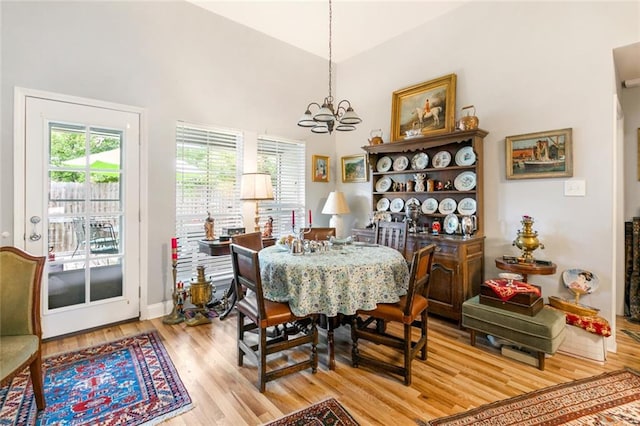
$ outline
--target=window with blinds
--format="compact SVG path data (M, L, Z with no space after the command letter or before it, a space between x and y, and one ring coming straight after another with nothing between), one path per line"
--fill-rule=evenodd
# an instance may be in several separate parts
M177 279L186 282L196 275L197 266L205 266L205 276L214 281L226 280L226 285L233 275L230 256L211 256L199 252L198 241L205 238L205 221L209 214L214 220L214 232L216 237L220 236L223 228L242 227L242 204L240 200L240 177L242 173L242 132L178 122L176 128L176 236L178 240L178 260Z
M258 136L257 151L258 172L265 172L271 174L274 193L274 200L263 201L259 202L259 214L261 218L261 228L270 215L273 219L273 235L277 237L292 232L292 213L295 212L295 222L297 227L308 225L308 218L305 214L305 175L306 171L305 156L305 145L299 141L287 140L264 136Z

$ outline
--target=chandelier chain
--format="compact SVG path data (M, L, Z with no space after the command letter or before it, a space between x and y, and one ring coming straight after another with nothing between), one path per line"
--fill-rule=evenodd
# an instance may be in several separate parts
M330 100L332 97L332 2L333 1L329 0L329 74L329 83L328 85L329 89L329 93L328 95Z

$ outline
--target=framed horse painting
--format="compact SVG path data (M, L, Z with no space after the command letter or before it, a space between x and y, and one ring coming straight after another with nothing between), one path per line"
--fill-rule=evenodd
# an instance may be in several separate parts
M398 142L412 137L431 136L452 132L455 128L456 88L456 74L451 74L393 92L392 101L391 134L391 142Z

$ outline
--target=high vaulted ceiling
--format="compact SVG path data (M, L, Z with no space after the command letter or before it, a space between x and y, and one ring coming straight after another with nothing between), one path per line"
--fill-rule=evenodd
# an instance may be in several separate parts
M332 0L332 61L338 63L374 47L470 2L484 0L415 0L409 1L377 0ZM205 9L321 57L328 58L329 50L329 0L187 0ZM619 80L632 80L640 78L640 42L614 50L614 54Z

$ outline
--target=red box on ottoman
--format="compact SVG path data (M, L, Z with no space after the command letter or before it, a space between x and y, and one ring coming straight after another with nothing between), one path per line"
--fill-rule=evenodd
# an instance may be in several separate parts
M507 286L507 280L496 279L486 281L481 285L480 292L479 302L486 305L503 309L520 314L531 316L535 316L543 308L544 304L540 287L530 284L518 281L513 281L511 286Z

